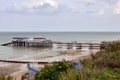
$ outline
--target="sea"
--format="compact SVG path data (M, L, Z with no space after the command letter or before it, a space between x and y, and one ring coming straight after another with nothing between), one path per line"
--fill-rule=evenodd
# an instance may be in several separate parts
M0 44L2 44L7 43L12 41L13 37L21 37L38 38L45 38L49 39L53 41L70 42L74 41L81 42L98 42L98 43L102 41L110 41L119 40L120 38L120 32L0 32ZM21 59L30 59L32 57L36 56L40 56L42 58L46 57L51 56L59 55L60 54L50 49L46 49L34 48L16 47L6 46L0 46L0 59L12 59L16 60Z

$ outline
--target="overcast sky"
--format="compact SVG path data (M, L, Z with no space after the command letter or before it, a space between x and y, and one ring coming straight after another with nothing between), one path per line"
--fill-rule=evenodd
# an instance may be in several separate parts
M120 31L120 0L0 0L0 31Z

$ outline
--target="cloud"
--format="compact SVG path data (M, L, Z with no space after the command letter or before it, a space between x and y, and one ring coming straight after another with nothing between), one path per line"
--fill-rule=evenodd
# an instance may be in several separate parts
M97 14L102 15L104 15L104 12L107 12L108 9L113 9L114 6L114 14L120 14L120 0L18 0L20 1L16 0L9 1L7 0L0 0L4 3L0 3L0 11L3 12L14 13L18 13L22 14L20 13L35 14L44 14L42 15L47 14L47 15L49 14L53 14L68 13L76 15L88 14L95 15L93 14L99 15Z
M31 9L32 8L46 7L49 7L57 8L57 6L58 6L56 1L54 0L32 0L29 2L24 2L22 5L22 7L26 7ZM47 5L48 6L46 6L46 5Z
M14 0L14 3L11 3L11 5L6 5L4 11L9 12L15 13L13 12L20 13L47 13L45 14L49 13L48 14L53 12L54 11L58 8L58 5L56 1L54 0L24 0L26 1L20 0L22 1L18 3L18 2Z
M114 14L116 14L120 15L120 0L116 3L114 10L113 11Z
M99 13L98 14L98 15L103 16L104 14L104 9L101 9Z
M120 0L104 0L109 4L115 4Z

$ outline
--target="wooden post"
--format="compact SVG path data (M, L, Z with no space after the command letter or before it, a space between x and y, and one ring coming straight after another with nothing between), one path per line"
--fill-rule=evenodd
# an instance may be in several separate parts
M105 49L105 45L104 44L100 44L100 50L101 50Z
M73 47L71 43L67 43L67 49L72 49L72 47Z
M90 43L89 45L89 49L93 49L93 44Z
M77 49L82 49L82 45L83 44L79 43L76 45Z

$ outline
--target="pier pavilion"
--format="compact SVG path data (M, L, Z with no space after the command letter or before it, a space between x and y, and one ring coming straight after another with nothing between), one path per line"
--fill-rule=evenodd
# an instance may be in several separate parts
M13 38L12 45L12 46L25 47L35 47L48 48L52 48L52 40L49 40L45 38L28 38L25 37L21 38Z

